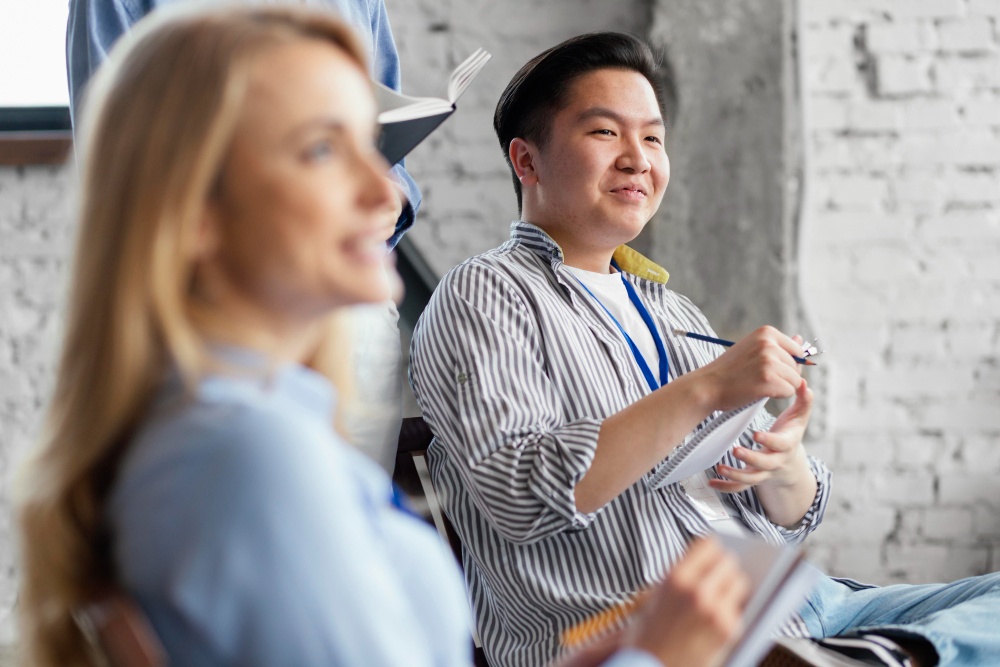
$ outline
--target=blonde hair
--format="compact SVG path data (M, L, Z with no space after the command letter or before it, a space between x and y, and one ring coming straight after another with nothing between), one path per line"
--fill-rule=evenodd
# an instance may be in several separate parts
M40 444L19 478L19 522L22 556L22 581L19 606L24 652L29 664L62 667L88 664L86 642L73 621L73 612L113 585L115 574L103 508L127 444L169 362L176 363L189 381L204 369L203 345L191 316L195 241L204 207L216 184L240 114L255 58L274 47L302 39L318 39L335 45L367 72L364 53L348 28L326 11L297 6L158 11L125 36L92 82L83 112L81 197L79 204L79 232L66 331L54 392Z

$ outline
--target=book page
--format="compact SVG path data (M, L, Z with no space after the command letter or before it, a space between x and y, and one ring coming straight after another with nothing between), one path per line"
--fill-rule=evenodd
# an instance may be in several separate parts
M454 70L449 79L448 90L448 101L453 105L463 93L471 82L492 57L490 53L481 48L479 48L474 52Z
M375 81L373 87L377 109L379 110L378 119L379 124L385 124L426 117L451 111L453 106L444 99L414 97L403 95Z

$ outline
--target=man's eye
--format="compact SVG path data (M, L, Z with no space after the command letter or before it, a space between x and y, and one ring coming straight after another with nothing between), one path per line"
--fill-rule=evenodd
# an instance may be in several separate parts
M663 142L659 137L655 136L650 136L646 138L646 140L657 144L662 144Z
M605 136L614 136L614 132L608 129L598 129L591 133L596 134L597 134Z

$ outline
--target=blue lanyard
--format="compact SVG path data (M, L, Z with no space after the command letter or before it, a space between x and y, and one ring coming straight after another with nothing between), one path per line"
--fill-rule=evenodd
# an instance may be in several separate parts
M422 517L415 513L406 495L398 485L393 481L391 484L390 503L395 509L403 513L422 520Z
M642 302L635 290L618 267L617 263L612 260L612 266L618 270L630 300L636 308L647 327L654 341L659 357L659 383L655 378L646 361L637 346L616 318L582 281L577 280L584 289L602 308L615 324L625 339L652 392L669 381L669 370L668 359L662 339L647 309Z

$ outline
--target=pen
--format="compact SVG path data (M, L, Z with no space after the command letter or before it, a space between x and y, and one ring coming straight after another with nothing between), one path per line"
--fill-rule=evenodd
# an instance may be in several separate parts
M733 346L735 342L727 340L687 331L680 329L672 329L673 334L727 347ZM798 363L803 365L812 366L818 365L815 362L805 358L793 355L793 359Z

